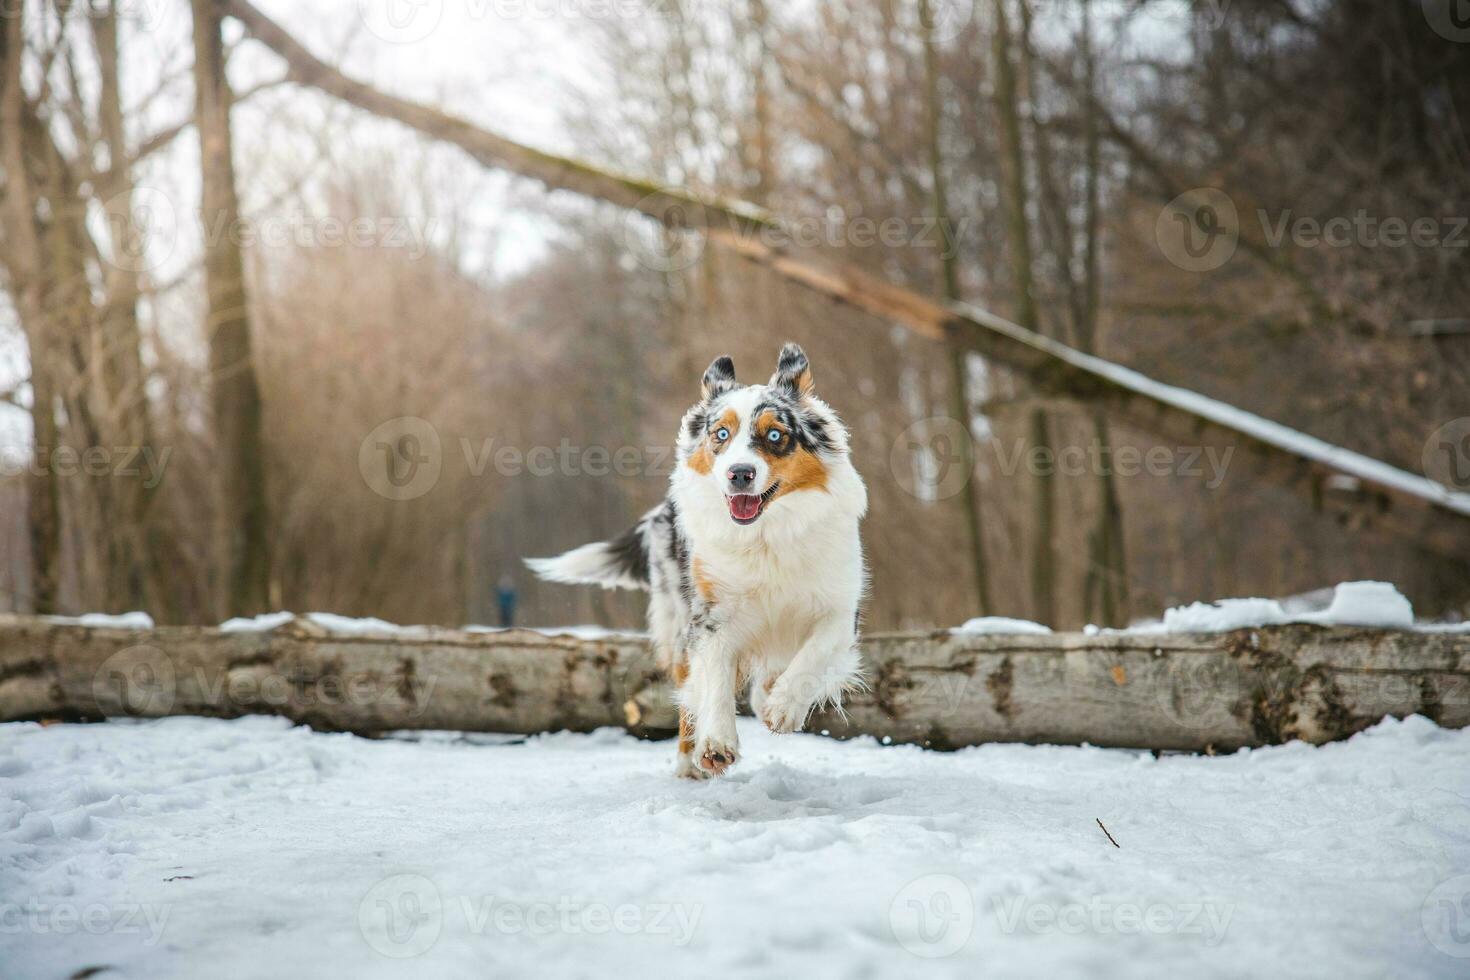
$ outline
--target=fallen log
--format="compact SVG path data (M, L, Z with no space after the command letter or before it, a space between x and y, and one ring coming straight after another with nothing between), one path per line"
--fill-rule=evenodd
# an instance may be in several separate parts
M1388 716L1423 714L1447 728L1470 726L1470 634L1292 625L1210 634L879 634L863 640L869 690L850 695L842 713L828 711L813 718L806 728L842 739L861 735L943 749L1001 741L1209 751L1303 740L1317 744L1346 737ZM274 713L313 727L375 735L404 728L523 733L620 727L646 738L670 737L677 728L675 712L643 638L630 633L583 638L523 630L472 632L432 628L337 634L303 618L268 631L234 632L199 627L97 628L28 617L0 617L0 721Z
M841 738L866 734L945 750L992 741L1075 744L1210 752L1300 740L1320 744L1350 736L1389 716L1425 715L1446 728L1470 726L1470 634L1291 625L1209 634L1112 634L970 635L948 632L877 636L863 644L870 688L847 699L843 713L826 712L807 726Z
M677 716L643 638L632 633L585 640L524 630L470 632L433 628L377 633L334 633L301 617L272 630L231 632L201 627L160 627L149 630L89 627L26 617L0 617L0 720L37 719L87 720L192 715L235 717L248 714L278 714L319 729L374 735L403 728L524 733L621 727L647 737L667 737L677 731Z

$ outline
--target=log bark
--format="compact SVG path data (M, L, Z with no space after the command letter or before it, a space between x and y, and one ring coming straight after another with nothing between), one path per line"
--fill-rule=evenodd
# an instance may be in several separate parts
M587 640L516 630L484 634L427 628L421 636L332 634L305 619L265 632L230 632L198 627L160 627L150 630L83 627L27 617L0 617L0 720L35 719L93 720L124 717L281 715L319 729L374 735L402 729L524 733L621 727L648 737L668 737L677 731L677 717L645 641L635 634Z
M1317 744L1346 737L1390 716L1425 715L1446 728L1470 726L1470 634L1285 626L1204 635L1060 634L1037 635L882 634L862 642L870 689L848 697L843 713L827 712L810 719L806 730L843 738L862 735L945 750L991 742L1087 744L1162 750L1222 751L1300 739ZM146 630L84 627L28 617L0 617L0 720L277 714L314 727L373 735L404 728L519 733L621 727L646 738L672 737L678 724L668 691L641 636L629 634L588 640L521 630L479 633L427 628L413 633L335 634L299 618L269 632L224 632L214 628L168 627Z
M384 93L346 76L319 59L246 0L223 0L224 7L252 36L285 59L290 77L381 117L395 120L428 136L456 145L486 166L504 169L541 182L550 189L569 191L644 213L670 227L705 229L710 240L790 282L934 340L947 341L1028 375L1041 390L1098 406L1120 422L1183 446L1225 446L1258 457L1260 477L1292 490L1320 509L1331 511L1354 530L1372 529L1409 538L1428 550L1470 566L1470 496L1357 453L1311 439L1249 413L1162 384L967 304L934 300L854 268L794 257L766 233L781 229L780 217L751 204L704 198L519 145L453 115Z
M863 644L870 690L847 699L844 716L830 711L807 726L841 738L865 734L944 750L989 742L1079 744L1169 750L1212 751L1301 740L1317 744L1345 738L1389 716L1425 715L1446 728L1470 726L1470 635L1306 626L1248 629L1219 634L1059 634L1014 636L950 634L876 636Z

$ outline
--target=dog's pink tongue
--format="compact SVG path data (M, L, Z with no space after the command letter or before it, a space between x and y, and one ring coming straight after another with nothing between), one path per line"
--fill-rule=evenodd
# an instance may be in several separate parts
M738 520L750 520L758 515L760 508L760 497L756 495L734 495L727 498L731 515Z

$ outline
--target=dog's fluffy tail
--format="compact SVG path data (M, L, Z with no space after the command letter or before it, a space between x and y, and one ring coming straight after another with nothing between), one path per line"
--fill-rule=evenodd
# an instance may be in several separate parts
M641 522L613 540L587 544L552 558L529 558L524 561L540 578L549 581L570 584L595 584L607 589L619 588L645 590L650 588L649 552L646 522Z

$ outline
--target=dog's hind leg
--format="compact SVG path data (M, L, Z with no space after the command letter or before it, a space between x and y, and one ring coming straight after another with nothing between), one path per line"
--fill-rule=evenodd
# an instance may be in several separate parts
M687 650L687 631L689 611L678 590L678 569L670 560L658 559L652 563L654 585L648 611L648 622L658 665L676 688L676 700L682 701L684 688L690 673ZM679 710L678 751L675 774L681 778L702 779L711 775L697 766L693 757L694 738L694 724L691 712L682 705ZM666 555L669 549L667 539L656 541L657 555Z
M695 729L693 717L689 709L681 705L678 710L679 726L677 755L675 775L681 778L698 779L706 779L711 775L696 764L694 755L695 739ZM671 675L677 689L682 692L689 675L689 667L686 661L674 664Z

